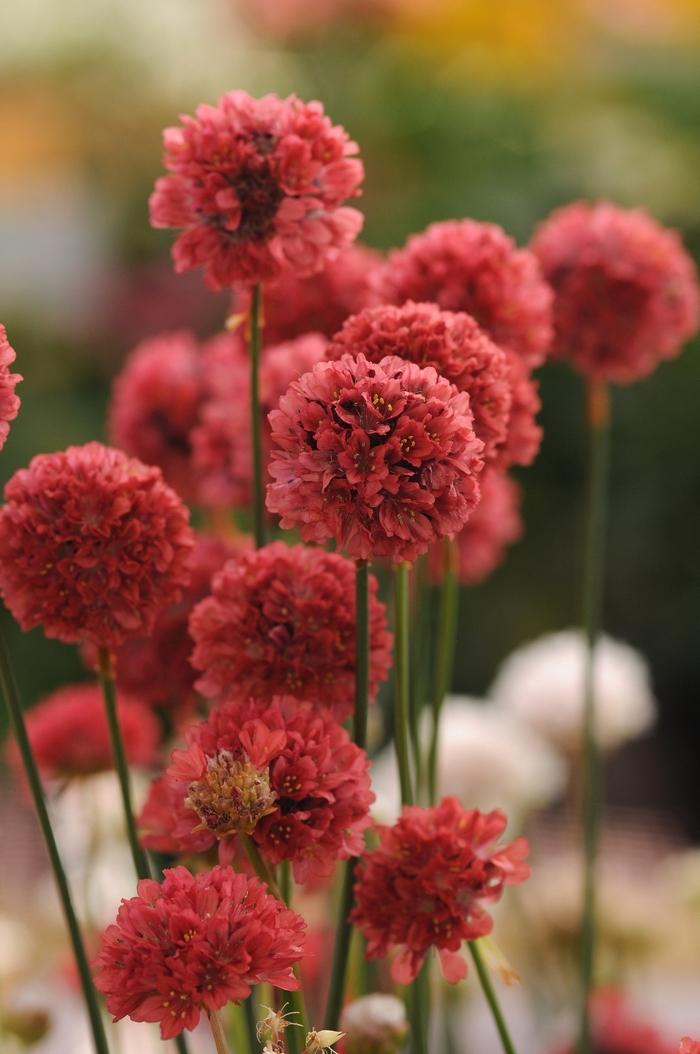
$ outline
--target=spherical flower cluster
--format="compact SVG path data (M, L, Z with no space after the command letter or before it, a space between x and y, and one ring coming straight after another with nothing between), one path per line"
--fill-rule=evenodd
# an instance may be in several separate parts
M317 332L309 332L295 338L264 348L260 364L260 405L266 415L275 408L291 383L310 370L318 363L324 360L328 341L322 334Z
M100 647L114 648L130 637L149 633L161 608L177 600L188 580L187 566L193 539L186 508L162 479L161 472L98 442L56 453L40 455L12 477L5 487L6 504L0 511L0 591L8 607L24 630L43 625L46 634L68 643L86 640Z
M507 708L567 752L579 750L583 715L585 644L582 634L575 629L544 636L515 650L500 667L489 694L494 701ZM611 750L644 733L655 721L656 704L651 687L649 669L642 655L630 646L603 636L596 646L594 656L594 675L596 706L596 734L601 748Z
M9 432L9 422L15 419L19 411L20 401L15 392L16 385L22 380L21 376L10 372L9 367L16 359L15 353L7 339L5 327L0 323L0 450L3 447Z
M629 1008L622 993L615 990L602 990L594 994L591 1003L593 1049L608 1054L677 1054L677 1048L666 1040L653 1025L635 1016ZM576 1049L575 1045L567 1045L556 1054L574 1054Z
M484 815L477 810L465 810L455 798L447 797L435 808L406 807L395 826L379 828L379 847L364 856L358 867L355 888L356 905L350 917L366 937L368 958L380 958L397 949L392 965L392 977L399 983L408 984L416 977L431 946L437 949L445 979L455 983L466 975L466 963L459 951L463 941L482 937L491 931L492 921L483 904L499 900L504 885L522 883L530 874L524 861L528 844L521 838L500 847L496 845L506 826L506 816L498 810Z
M397 1054L404 1047L408 1034L408 1025L404 1003L397 996L380 993L373 993L355 1000L344 1007L341 1020L341 1026L345 1035L345 1054Z
M507 437L496 459L495 465L503 469L511 465L530 466L539 452L542 439L542 429L537 423L536 417L541 407L538 382L532 377L529 370L517 356L507 352L511 397L511 406Z
M105 995L108 1008L116 1020L129 1016L134 1021L158 1022L163 1040L197 1026L202 1011L212 1011L247 998L253 985L264 982L289 991L299 987L291 968L302 957L305 925L302 918L271 895L259 880L235 873L231 868L219 866L196 876L181 866L165 871L162 883L143 879L137 885L137 897L122 901L115 923L106 929L94 964L96 987Z
M386 557L395 562L410 561L426 551L432 541L459 531L478 502L483 445L474 432L468 397L430 367L423 368L392 355L375 365L362 354L320 364L291 385L276 411L269 414L273 444L267 499L268 510L281 515L282 528L300 527L303 540L321 542L332 538L354 558Z
M523 525L520 513L521 491L517 483L504 473L487 467L481 478L481 500L465 526L455 538L456 575L461 584L472 585L477 584L489 576L504 560L507 547L517 541L522 535ZM445 543L439 543L431 547L429 554L429 572L433 581L441 581L445 566Z
M60 781L92 775L113 768L112 749L101 690L97 684L81 683L65 686L48 695L26 714L27 730L37 763L44 778ZM132 765L149 766L155 763L160 736L159 722L141 699L119 692L118 717L127 761ZM18 753L13 751L19 765Z
M361 353L372 362L377 363L387 356L397 356L415 363L420 367L431 366L459 390L468 392L476 436L484 442L484 457L487 461L493 458L506 439L511 402L511 394L506 357L467 314L441 311L433 304L408 302L400 307L382 306L367 309L349 319L330 343L327 354L330 359L340 358L344 353L355 354Z
M290 547L277 542L230 560L214 579L212 594L195 607L190 623L190 632L195 645L191 663L203 673L196 686L209 699L232 695L268 697L277 694L291 694L330 711L341 721L353 712L355 683L355 622L354 565L343 556L299 545ZM377 580L371 575L369 596L370 644L369 671L370 694L372 698L390 670L392 638L388 632L385 606L377 599Z
M272 95L256 100L240 90L223 95L216 106L200 105L194 117L183 116L181 126L164 130L164 163L170 174L157 180L149 205L152 226L184 229L173 246L173 258L178 272L203 265L208 285L217 290L237 282L250 284L275 278L288 267L301 276L313 274L354 240L363 224L358 210L342 206L343 201L358 194L364 167L356 157L357 147L340 126L333 126L318 102L304 103L293 95L284 100Z
M274 865L290 859L297 882L328 875L337 861L360 853L364 845L362 833L369 823L368 810L374 796L370 790L367 755L350 740L342 725L291 698L276 697L270 701L257 699L226 703L212 711L207 721L189 728L186 749L176 751L148 811L145 845L164 844L169 833L171 851L202 851L217 844L225 859L233 850L236 834L249 834L268 861Z
M626 384L650 373L661 360L676 356L684 342L696 331L700 320L700 295L696 271L676 232L661 227L642 210L625 210L607 202L594 203L576 202L554 212L538 229L531 244L554 291L555 354L570 361L576 368L590 377Z

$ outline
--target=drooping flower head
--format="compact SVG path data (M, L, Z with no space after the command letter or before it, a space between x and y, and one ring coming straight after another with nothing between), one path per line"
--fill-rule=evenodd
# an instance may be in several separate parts
M303 277L313 274L354 240L363 224L360 212L342 205L345 200L358 195L364 171L356 147L341 127L332 125L319 102L305 103L293 95L283 100L271 94L258 100L239 90L223 95L216 106L201 104L193 117L183 115L180 126L164 130L164 164L170 174L157 180L150 202L150 219L154 227L181 228L183 232L174 243L173 256L177 272L203 265L208 284L215 290L240 282L248 285L276 278L286 268Z
M507 845L496 845L506 826L506 817L500 810L487 813L464 809L456 798L446 797L436 808L406 807L395 826L378 828L380 847L366 854L358 865L354 908L351 917L366 938L368 958L381 958L396 949L391 974L398 983L408 984L416 977L430 948L437 949L446 980L456 982L466 975L466 963L459 951L463 942L483 937L491 931L493 921L483 905L499 900L504 885L522 883L530 874L524 861L528 845L522 837Z
M271 701L258 699L226 703L212 711L208 719L188 729L186 750L176 751L141 826L147 826L143 844L169 845L171 851L203 851L219 843L220 854L230 857L236 834L248 833L269 862L274 865L290 859L297 882L328 875L337 861L360 853L364 845L362 833L369 823L368 810L374 797L370 789L367 757L336 721L293 699L275 696Z
M39 769L45 778L58 781L93 775L113 768L113 756L101 689L95 683L80 683L65 686L48 695L28 711L26 717L27 730ZM155 762L160 736L159 723L149 708L141 699L119 692L118 717L127 760L130 765L149 766Z
M7 339L6 328L0 323L0 450L3 447L9 432L9 422L15 419L19 411L20 401L15 392L16 385L22 380L22 376L10 372L9 368L16 358L14 350Z
M638 1017L630 1008L623 994L615 989L604 989L594 993L590 1003L592 1024L592 1049L603 1054L678 1054L677 1047L665 1039L654 1025ZM574 1054L576 1047L574 1043L558 1049L557 1054Z
M372 362L377 363L387 356L399 356L422 367L431 366L459 390L468 392L476 436L484 442L484 457L487 461L493 458L506 439L511 401L508 367L505 355L486 335L468 314L440 311L434 304L408 301L400 307L384 305L367 309L349 319L331 341L327 354L329 359L336 359L347 353L355 355L361 353Z
M197 605L192 614L190 632L195 645L191 663L203 672L196 686L208 698L230 697L234 691L239 697L291 694L332 712L339 721L353 713L355 683L355 620L354 565L343 556L300 545L290 547L277 541L259 550L243 553L228 562L214 579L212 594ZM369 678L371 698L387 675L391 664L391 642L384 605L377 599L377 580L370 575L369 610L370 655Z
M186 508L164 481L159 469L146 466L121 452L95 442L35 457L27 468L16 472L5 487L6 504L0 511L0 591L6 604L24 630L43 624L45 634L69 643L87 640L100 647L114 648L128 638L149 633L161 608L177 600L188 579L187 565L193 541Z
M607 202L576 202L554 212L536 231L532 246L555 293L554 308L555 335L554 352L589 377L626 384L649 374L661 360L675 356L697 329L700 319L700 294L695 267L676 232L662 227L641 209L624 209Z
M354 558L386 557L395 562L410 561L426 551L432 540L458 532L479 500L478 476L483 466L483 443L475 436L468 396L434 371L391 355L375 365L362 354L320 364L293 384L269 417L272 433L270 472L274 482L268 485L267 504L269 511L280 514L282 528L300 527L303 540L321 542L332 538Z
M248 996L252 986L263 981L289 991L299 987L291 968L302 957L305 924L302 918L269 893L262 882L219 866L195 876L182 866L165 871L162 883L144 879L137 884L137 896L121 902L115 923L106 929L94 965L96 987L105 995L107 1006L116 1021L127 1016L136 1021L159 1022L162 1039L170 1039L184 1030L195 1028L202 1012L218 1010L229 1002L240 1002Z

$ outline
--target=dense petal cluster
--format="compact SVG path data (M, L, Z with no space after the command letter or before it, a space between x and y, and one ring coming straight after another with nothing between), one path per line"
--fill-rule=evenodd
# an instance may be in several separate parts
M381 958L396 949L391 975L400 983L409 984L418 973L431 946L438 950L445 979L454 983L466 975L466 964L460 953L462 942L479 938L491 932L492 920L483 905L500 899L504 885L522 883L530 874L524 860L528 845L522 837L507 845L496 846L506 826L506 817L500 810L487 813L464 809L456 798L446 797L436 808L406 807L395 826L378 828L380 847L366 854L358 866L352 919L366 937L368 958Z
M399 307L381 306L367 309L348 319L342 329L335 335L328 348L328 358L336 359L347 353L355 355L362 352L369 361L377 363L387 356L399 356L422 367L432 366L459 390L468 392L476 436L484 442L484 459L492 459L506 440L511 402L511 394L506 356L467 314L442 311L433 304L408 302Z
M146 845L168 846L171 851L202 851L219 843L220 854L231 855L236 834L248 833L269 862L274 865L290 859L297 882L328 875L337 861L362 852L363 832L369 823L368 810L375 796L371 792L366 754L352 742L340 723L291 698L276 697L270 701L257 699L226 703L212 711L207 720L188 729L187 748L176 752L141 821Z
M653 1025L636 1016L629 1007L622 993L615 989L597 991L591 1000L592 1038L592 1049L609 1054L677 1054L677 1046L667 1041ZM574 1054L576 1047L574 1043L559 1049L556 1054Z
M332 538L354 558L386 557L395 562L414 560L438 538L458 532L479 500L478 477L483 466L483 444L475 435L468 397L430 367L422 367L392 355L375 364L361 354L319 364L293 384L269 417L273 438L267 501L269 511L280 514L282 528L300 527L303 540L321 542Z
M16 385L22 380L22 376L10 372L9 368L16 358L15 352L7 339L5 327L0 323L0 449L2 449L9 432L9 422L15 419L19 411L20 401L15 392Z
M695 267L675 231L663 228L642 210L626 210L607 202L594 203L576 202L554 212L539 228L531 244L554 291L555 353L588 376L621 383L631 382L650 373L661 360L676 356L684 342L696 331L700 320L700 295Z
M455 573L460 582L467 585L477 584L489 576L504 560L507 547L517 541L522 535L523 525L520 513L521 493L519 485L507 475L494 469L486 468L481 479L481 500L465 526L455 538ZM431 547L429 554L429 572L433 581L441 581L445 565L445 543L439 543Z
M38 766L44 778L60 781L110 770L113 766L111 744L101 689L96 683L80 683L65 686L48 695L26 714L27 730ZM139 699L120 692L118 700L118 717L127 760L131 765L148 766L155 763L160 737L159 723L147 705Z
M17 471L5 487L6 504L0 511L0 591L6 604L24 630L43 624L45 634L69 643L87 640L100 647L114 648L129 637L149 633L161 608L178 600L188 580L188 559L194 541L185 506L163 481L160 469L147 466L117 450L95 442L35 457L27 469Z
M192 614L190 632L195 645L191 663L203 673L196 686L208 699L231 695L268 697L288 693L329 710L341 721L353 712L355 683L355 575L353 563L341 555L299 545L290 547L277 541L261 549L245 553L229 561L215 577L212 594L197 605ZM370 634L369 683L372 698L391 667L391 640L384 606L377 598L377 580L370 575L369 608Z
M229 1002L239 1002L248 996L252 986L264 981L288 991L298 988L292 966L302 958L305 922L269 893L262 882L219 866L196 876L181 866L165 871L162 883L144 879L137 884L137 896L121 902L115 923L105 930L94 966L96 987L105 995L108 1008L116 1020L129 1016L134 1021L159 1022L163 1040L197 1026L202 1011L215 1011Z
M345 200L358 194L364 167L356 156L358 147L340 126L333 126L318 102L305 103L293 95L283 100L271 94L257 100L240 90L223 95L216 106L200 104L194 116L183 116L181 125L164 131L164 165L170 174L157 180L150 202L151 223L157 227L183 229L172 250L178 272L203 265L207 282L214 289L271 280L289 267L301 276L313 274L354 240L362 226L362 216L356 209L343 206Z
M260 403L265 415L275 408L291 383L310 370L319 362L324 360L328 341L320 332L309 332L300 336L266 347L262 355L260 365Z

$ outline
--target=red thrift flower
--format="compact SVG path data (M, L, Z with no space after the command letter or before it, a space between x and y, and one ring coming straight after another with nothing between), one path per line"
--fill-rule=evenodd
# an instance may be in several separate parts
M352 742L341 725L307 705L282 696L269 701L257 699L226 703L212 711L207 720L188 729L186 749L174 752L164 779L141 822L147 828L144 845L168 845L171 851L203 851L219 843L220 854L229 859L238 833L249 833L263 855L273 866L290 859L297 882L329 875L337 861L360 853L363 848L363 832L369 823L368 810L372 800L366 754Z
M386 557L394 562L412 561L438 538L458 532L479 500L478 476L483 466L483 444L475 435L468 397L430 367L423 368L392 355L375 364L361 354L319 364L293 384L269 417L272 434L270 473L275 481L267 486L267 507L280 515L282 528L300 527L303 540L321 542L332 538L354 558Z
M461 943L481 938L492 930L492 921L483 904L498 901L505 885L520 883L529 877L529 867L523 862L528 846L522 837L505 846L495 845L506 827L506 816L498 810L485 815L477 810L465 810L455 798L447 797L436 808L406 807L394 827L378 827L380 846L364 856L356 868L355 907L350 917L366 937L368 958L380 958L397 949L391 974L398 983L409 984L417 975L431 946L437 949L445 979L455 983L466 975L467 965L460 953Z
M164 163L170 174L157 180L149 205L152 226L183 229L172 250L177 272L203 266L208 284L215 290L241 282L249 285L276 278L286 268L303 277L315 273L353 241L363 224L360 212L342 205L345 199L358 195L363 175L363 164L355 157L358 149L341 127L332 125L319 102L304 103L293 95L283 100L271 94L258 100L239 90L223 95L216 106L201 104L193 117L183 115L181 126L164 130Z
M341 555L300 545L289 547L280 541L230 560L214 579L212 594L194 608L189 629L195 645L191 663L203 673L196 686L208 698L236 695L265 697L288 693L327 709L340 721L353 712L355 684L355 565ZM377 598L378 584L370 575L370 696L374 697L380 683L385 680L391 665L392 638L388 632L385 607Z
M541 403L538 392L539 384L533 378L529 370L517 356L511 352L507 352L511 398L511 406L506 439L496 456L495 463L498 468L506 468L511 465L528 466L533 462L539 451L542 438L542 428L538 425L536 417L541 407Z
M10 372L9 367L16 359L15 353L7 339L5 327L0 323L0 450L3 447L9 432L9 422L15 419L18 413L20 405L19 397L15 393L15 387L22 380L22 376Z
M607 202L576 202L554 212L537 230L531 244L554 291L555 354L589 377L626 384L651 373L660 361L677 355L683 343L697 330L700 319L700 294L695 267L675 231L664 228L642 210L621 208Z
M344 353L355 354L361 353L372 362L377 363L387 356L399 356L422 367L431 366L459 390L468 392L476 436L484 442L484 457L487 461L493 458L506 439L511 402L511 394L506 356L467 314L441 311L433 304L408 302L401 307L383 306L369 308L350 318L332 340L327 352L329 360L340 358Z
M161 609L179 598L188 578L187 565L193 542L187 511L173 491L163 483L160 469L147 467L119 451L94 442L58 453L35 456L28 468L16 472L5 487L6 504L0 511L0 591L6 604L24 630L43 624L45 634L68 643L86 640L100 647L114 648L130 637L149 633Z
M163 1040L195 1028L202 1012L218 1010L230 1002L240 1002L248 996L253 985L264 982L289 991L300 987L291 967L303 956L305 922L269 893L262 882L234 872L230 867L217 867L195 876L181 866L165 871L162 883L151 880L139 881L135 898L122 900L115 924L106 928L94 965L96 987L105 995L107 1006L115 1021L128 1016L135 1021L159 1022Z

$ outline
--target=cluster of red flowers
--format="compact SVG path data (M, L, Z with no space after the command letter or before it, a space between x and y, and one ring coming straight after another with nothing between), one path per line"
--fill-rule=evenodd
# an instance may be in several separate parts
M9 430L9 422L16 418L20 404L19 398L15 393L16 386L22 378L17 374L11 373L9 368L15 360L15 353L7 339L5 327L0 323L0 450L4 446Z

